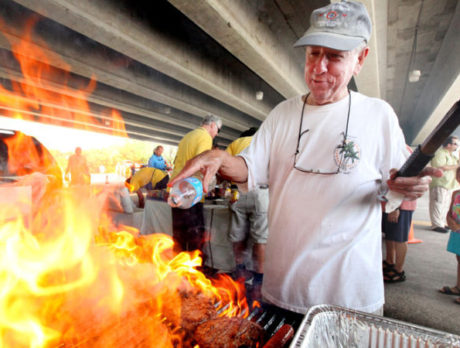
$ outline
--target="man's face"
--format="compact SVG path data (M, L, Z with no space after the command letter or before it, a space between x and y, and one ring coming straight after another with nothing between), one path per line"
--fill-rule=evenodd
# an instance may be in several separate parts
M456 149L457 151L458 143L459 140L454 138L450 144L449 143L447 147L450 152L454 152Z
M347 86L354 73L358 74L362 66L362 64L368 52L367 47L360 52L353 51L341 51L319 46L307 46L306 51L305 76L306 82L311 94L313 104L320 105L336 102L347 94Z

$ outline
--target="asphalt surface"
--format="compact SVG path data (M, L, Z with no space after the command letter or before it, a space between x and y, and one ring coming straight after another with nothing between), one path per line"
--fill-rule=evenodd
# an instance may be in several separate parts
M455 285L456 277L457 262L454 254L446 251L449 234L435 232L430 230L428 207L428 193L417 201L417 208L413 215L414 229L414 238L423 242L409 245L404 268L406 275L406 281L398 283L385 284L385 297L384 316L410 323L454 334L460 335L460 305L453 302L456 297L442 294L437 290L446 285L451 286Z

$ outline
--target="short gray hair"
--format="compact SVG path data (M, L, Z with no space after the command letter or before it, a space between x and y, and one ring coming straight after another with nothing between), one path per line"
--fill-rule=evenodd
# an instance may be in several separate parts
M367 46L368 48L368 45L366 41L364 39L359 45L352 50L353 53L355 53L359 55L363 49L364 50Z
M222 121L219 117L212 114L208 114L210 115L205 116L201 124L202 125L208 125L212 123L215 123L219 129L220 128L222 127Z

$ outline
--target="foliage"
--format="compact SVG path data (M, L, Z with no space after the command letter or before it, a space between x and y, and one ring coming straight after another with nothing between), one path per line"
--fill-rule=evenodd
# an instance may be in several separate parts
M115 145L103 147L103 145L98 149L83 149L83 154L86 158L91 173L99 173L102 165L106 173L116 173L119 166L128 166L132 163L139 165L146 165L155 147L160 144L143 141L127 139L125 144L121 145ZM63 171L66 169L69 156L74 152L64 152L58 149L50 148L49 149ZM176 152L176 147L164 145L165 150L163 155L166 161L172 162Z

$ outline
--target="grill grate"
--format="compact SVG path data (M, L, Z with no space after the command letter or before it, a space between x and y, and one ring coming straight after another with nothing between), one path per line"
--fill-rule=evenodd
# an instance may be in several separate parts
M262 326L265 332L265 340L263 348L267 347L287 347L299 325L300 325L303 315L281 309L268 304L261 304L261 307L256 307L251 313L247 319L252 321ZM289 335L286 337L286 328L290 329ZM276 341L276 345L272 344ZM280 332L281 329L283 333Z

